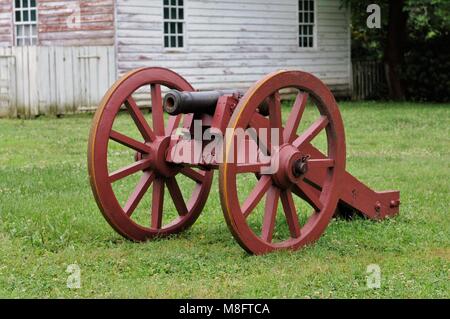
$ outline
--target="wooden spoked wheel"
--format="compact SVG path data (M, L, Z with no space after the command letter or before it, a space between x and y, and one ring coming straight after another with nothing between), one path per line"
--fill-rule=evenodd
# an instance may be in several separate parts
M201 213L210 191L213 173L196 169L171 165L165 161L166 152L170 144L172 132L179 126L182 120L181 116L172 116L165 119L162 102L162 91L166 89L174 89L182 91L193 91L192 86L183 78L170 70L159 68L145 68L129 72L111 88L102 101L94 119L89 140L88 163L91 186L98 205L105 218L118 233L132 241L144 241L157 237L161 237L179 233L192 225ZM111 170L115 158L108 152L114 145L112 143L130 150L134 156L129 156L131 164ZM147 121L146 116L138 106L137 101L134 97L138 92L147 93L152 109L151 120ZM138 136L130 136L125 133L117 131L113 126L116 120L123 120L124 116L129 119ZM127 184L131 189L121 189L128 194L126 200L120 200L113 184L132 176L136 179L134 184ZM183 176L193 182L193 189L189 198L184 199L182 194L185 190L181 189L177 181L178 176ZM143 217L138 220L133 219L136 210L145 198L150 206ZM171 197L173 203L172 218L165 218L164 196ZM175 208L178 214L173 214ZM124 108L127 112L120 112Z
M251 253L262 254L277 250L288 249L295 250L319 239L328 225L336 209L339 198L338 183L345 170L345 135L341 116L333 95L320 80L309 74L296 71L281 71L268 76L253 86L241 100L235 111L229 124L230 136L236 135L239 129L254 128L259 139L260 129L279 129L280 142L275 145L265 145L272 162L279 164L276 173L260 174L260 165L242 164L236 163L234 155L235 142L233 138L227 140L224 155L224 163L220 167L220 189L223 210L228 226L236 239L244 249ZM239 188L244 184L238 180L242 174L250 174L253 178L257 177L255 185L243 199ZM291 109L284 108L280 101L280 94L287 90L295 92L296 97ZM325 156L314 158L316 148L310 143L323 133L323 147ZM309 113L312 107L317 114L316 118L302 130L300 125L303 120L306 108ZM300 200L312 213L306 216L302 223L297 206ZM269 101L269 116L265 117L256 112L263 101ZM313 182L307 178L319 172L325 172L322 185ZM276 233L280 224L286 227L285 233ZM285 113L290 113L286 121L282 121ZM279 209L284 211L284 216L280 216ZM259 212L256 208L263 205Z

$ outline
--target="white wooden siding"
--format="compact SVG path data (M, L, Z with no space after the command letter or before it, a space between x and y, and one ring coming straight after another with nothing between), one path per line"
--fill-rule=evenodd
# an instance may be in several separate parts
M38 36L40 45L47 46L94 46L105 45L110 46L114 45L114 0L99 0L95 1L87 0L81 0L77 1L69 0L38 0L39 29ZM79 12L79 26L74 25L70 25L66 22L75 12Z
M13 19L12 12L12 0L0 0L0 47L11 46L13 42L13 28L12 23Z
M115 56L114 47L100 46L102 47L24 47L0 48L0 116L18 116L27 118L45 114L63 114L95 110L102 97L114 82L116 78Z
M299 69L313 73L323 80L339 94L350 94L351 80L349 13L346 9L340 9L341 0L317 0L317 48L298 48L298 0L281 0L277 1L261 0L185 0L186 14L186 48L181 51L172 52L163 48L163 35L162 0L117 0L116 32L119 73L123 73L131 69L146 66L159 66L171 68L183 75L198 89L233 88L247 88L267 73L281 69Z

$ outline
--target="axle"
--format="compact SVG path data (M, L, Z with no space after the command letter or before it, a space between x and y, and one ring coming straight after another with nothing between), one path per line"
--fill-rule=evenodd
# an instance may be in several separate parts
M213 91L191 92L183 92L175 90L171 90L166 95L163 103L165 112L171 115L190 114L190 113L214 115L216 110L218 100L222 96L233 96L239 100L241 98L245 95L245 91L239 90L223 90ZM259 113L265 116L268 116L268 106L265 101L259 108Z

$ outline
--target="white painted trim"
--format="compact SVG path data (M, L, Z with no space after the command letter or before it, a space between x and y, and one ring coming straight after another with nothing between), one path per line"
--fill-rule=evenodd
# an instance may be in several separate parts
M118 58L119 54L118 35L118 29L119 31L118 24L119 26L118 17L118 7L117 0L114 0L113 2L114 10L113 8L114 14L114 45L113 43L114 49L114 67L115 79L118 79L119 77Z
M164 0L159 0L161 4L161 8L162 28L162 52L170 54L171 53L184 53L188 52L187 25L187 9L186 11L188 1L184 0L183 5L184 19L182 20L183 26L183 47L179 47L173 48L172 47L168 48L165 47L165 38L164 25L165 21L164 14ZM171 22L175 22L177 21L173 21ZM167 21L170 22L172 21Z
M313 47L300 47L299 42L299 35L300 31L299 16L300 9L299 8L299 0L296 0L296 22L297 30L296 35L298 50L300 52L314 52L318 51L319 48L318 43L319 42L318 37L318 23L319 25L318 16L318 1L320 0L313 0L314 2L314 17L313 38Z
M38 6L39 8L38 0L36 0L36 5L37 6L28 8L28 10L24 10L21 8L17 10L16 9L14 0L12 0L12 33L13 39L12 46L18 46L17 43L17 29L16 27L21 25L26 26L31 26L34 24L20 22L16 22L16 12L18 11L22 11L20 12L26 11L30 12L30 9L35 8L36 12L36 19L35 23L36 31L36 44L34 45L26 45L29 46L39 46L39 13ZM32 37L29 39L31 40L34 38Z

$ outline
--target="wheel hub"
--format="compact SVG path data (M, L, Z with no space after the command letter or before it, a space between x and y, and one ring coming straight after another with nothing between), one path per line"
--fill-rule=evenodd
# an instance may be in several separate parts
M157 137L155 141L146 143L151 149L149 154L143 154L139 152L136 153L135 158L136 161L149 158L150 160L150 167L157 175L169 178L174 176L179 173L180 169L174 165L169 164L166 160L166 152L170 145L171 139L169 135L168 137Z
M276 155L276 161L278 161L278 171L274 174L273 174L272 178L277 186L283 189L288 189L294 184L299 183L304 177L308 170L307 158L300 153L294 146L288 144L281 147L279 151Z

